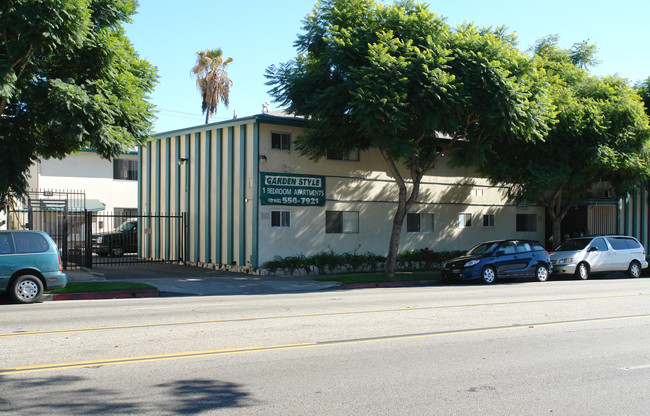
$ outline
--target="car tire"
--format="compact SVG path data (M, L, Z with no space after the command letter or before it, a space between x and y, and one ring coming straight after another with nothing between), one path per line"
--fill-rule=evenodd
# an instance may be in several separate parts
M39 278L33 275L26 274L21 276L20 276L11 284L10 291L10 295L15 302L24 304L35 303L41 300L44 289L43 284Z
M542 264L541 264L536 267L535 272L535 276L538 281L543 282L547 280L549 276L549 271L547 266Z
M642 269L640 263L637 261L632 261L628 269L627 273L630 278L637 278L641 276Z
M578 265L575 273L576 277L582 280L587 280L589 276L589 266L584 262L582 262L578 264Z
M124 250L123 248L118 246L115 246L110 248L110 256L113 257L122 257L124 254Z
M493 284L495 281L497 276L496 274L496 270L491 266L487 266L482 270L481 275L481 279L483 283L488 284Z

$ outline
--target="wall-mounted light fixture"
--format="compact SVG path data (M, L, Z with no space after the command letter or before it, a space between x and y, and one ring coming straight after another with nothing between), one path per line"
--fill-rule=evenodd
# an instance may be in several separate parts
M179 166L181 166L186 162L188 161L188 158L179 158L178 161L177 160Z
M259 156L258 154L258 159L263 161L267 161L267 156L262 154L261 154Z

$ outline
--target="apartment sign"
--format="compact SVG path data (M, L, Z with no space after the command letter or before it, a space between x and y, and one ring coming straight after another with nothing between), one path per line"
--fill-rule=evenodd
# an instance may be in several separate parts
M262 205L279 205L302 206L324 206L325 202L325 176L271 173L261 173L261 184L260 197Z

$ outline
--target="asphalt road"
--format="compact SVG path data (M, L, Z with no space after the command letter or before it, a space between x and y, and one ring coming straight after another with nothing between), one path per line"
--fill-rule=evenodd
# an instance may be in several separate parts
M584 415L648 415L650 399L650 278L508 283L493 286L458 285L254 296L218 296L51 302L34 305L0 305L0 415L179 415Z

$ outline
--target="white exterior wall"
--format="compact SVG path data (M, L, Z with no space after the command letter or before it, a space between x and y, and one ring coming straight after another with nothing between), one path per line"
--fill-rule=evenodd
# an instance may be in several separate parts
M44 159L34 165L31 171L30 185L32 189L49 190L78 190L85 191L86 199L97 199L106 205L105 210L111 212L116 208L138 208L138 180L121 180L113 179L113 162L100 158L95 152L81 152L75 154L71 154L62 159ZM137 160L137 155L119 155L119 159Z
M293 141L301 132L301 128L262 125L260 129L260 154L267 156L260 164L260 172L321 175L326 177L326 203L324 207L300 207L265 205L260 207L259 236L259 261L261 265L279 255L283 257L297 254L312 255L322 251L386 254L397 204L397 186L388 172L387 165L377 150L362 152L358 161L328 160L324 158L315 163L293 151L271 149L271 132L290 133ZM409 212L434 213L434 233L408 233L405 220L400 240L400 251L427 247L435 251L465 250L482 241L494 239L514 238L531 239L544 243L544 208L540 206L519 207L506 203L506 188L492 186L484 179L476 177L470 169L448 169L444 157L423 181L418 201ZM325 218L327 210L344 211L357 211L359 215L359 232L355 234L329 234L325 232ZM535 232L516 232L516 214L537 214L537 227ZM273 210L291 211L291 228L271 228L271 214ZM472 228L459 228L458 213L470 213L472 217ZM494 214L494 227L483 227L483 214Z

